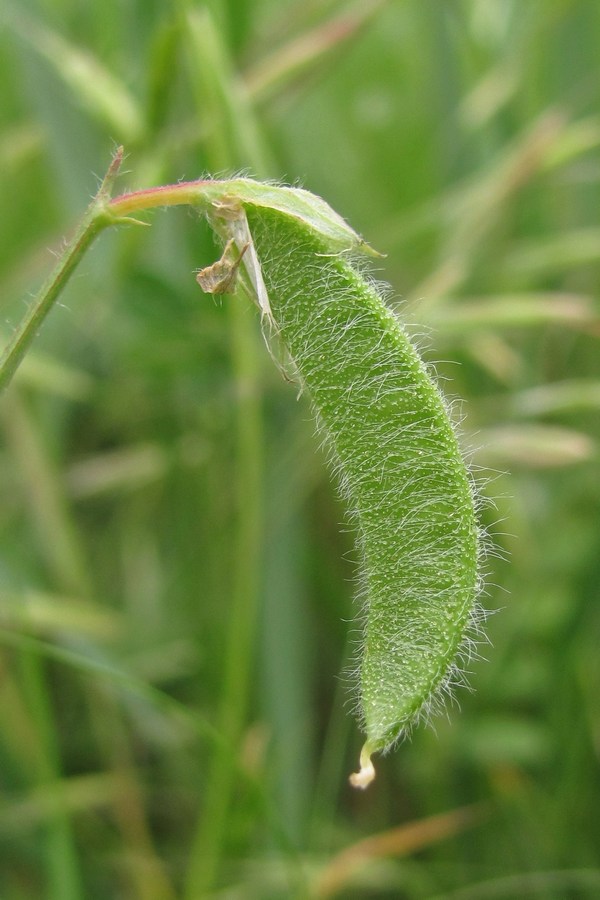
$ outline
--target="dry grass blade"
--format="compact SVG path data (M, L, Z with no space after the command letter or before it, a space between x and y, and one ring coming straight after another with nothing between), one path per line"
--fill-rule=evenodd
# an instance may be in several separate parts
M120 787L117 779L112 773L102 772L63 779L58 783L39 786L18 799L5 803L0 814L0 834L8 834L12 837L18 834L32 832L55 814L57 810L66 809L71 813L88 813L107 808L113 801Z
M484 814L483 805L473 805L430 817L370 836L347 847L333 858L321 873L315 886L314 895L321 900L332 897L351 885L358 872L375 860L387 857L401 857L423 849L433 844L451 837L480 822Z
M570 413L588 409L597 410L600 406L600 382L586 379L578 379L538 386L514 395L512 407L516 415L540 415L564 413Z
M574 430L552 426L528 425L502 426L480 432L482 447L477 453L478 459L487 465L518 466L529 468L549 468L576 464L590 460L596 453L596 445L590 437Z
M145 127L142 114L136 99L121 79L107 68L92 52L77 46L57 32L47 27L29 16L8 7L9 22L16 33L47 61L81 105L100 121L105 123L113 132L114 136L130 145L134 144L142 137Z
M59 595L32 590L21 592L3 591L0 624L3 628L9 628L31 634L67 636L71 639L88 638L98 642L115 640L124 633L124 622L118 614L97 604Z
M308 72L314 72L314 67L334 51L360 33L364 28L386 4L389 0L371 0L371 2L363 3L293 39L288 43L257 63L246 72L245 82L248 92L255 102L264 102L289 84Z
M551 108L542 113L510 146L501 152L491 166L473 181L458 198L457 208L458 220L455 227L449 229L446 236L446 246L442 248L440 265L422 283L415 288L409 301L424 297L428 306L456 290L467 278L471 270L473 255L506 208L510 199L541 170L548 154L555 145L567 123L567 118L562 110Z
M591 297L558 292L537 293L531 292L464 298L451 305L438 307L432 310L429 318L436 329L454 336L485 329L536 327L547 325L560 325L576 329L584 329L597 319Z
M595 227L577 228L560 233L533 239L527 239L522 242L507 256L504 264L506 271L535 279L596 263L600 260L600 228Z

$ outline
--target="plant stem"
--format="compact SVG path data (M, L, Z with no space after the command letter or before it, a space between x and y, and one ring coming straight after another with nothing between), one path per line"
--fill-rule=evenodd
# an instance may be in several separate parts
M64 249L55 268L40 289L0 358L0 392L7 386L38 332L44 320L87 250L95 238L104 228L116 222L115 218L107 213L107 206L112 188L123 158L123 150L121 146L114 155L106 175L95 197L89 206L74 236Z
M82 222L79 229L61 257L57 266L40 289L29 309L0 358L0 390L4 389L8 384L37 334L42 323L88 248L95 238L106 225L99 216L94 202Z

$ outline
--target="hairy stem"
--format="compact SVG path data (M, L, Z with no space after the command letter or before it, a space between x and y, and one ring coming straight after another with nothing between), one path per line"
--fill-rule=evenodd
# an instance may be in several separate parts
M111 190L123 159L123 148L119 148L116 153L97 193L87 210L73 238L68 242L59 258L57 265L39 290L0 358L0 391L7 386L38 332L43 322L89 247L100 232L118 219L107 212L107 208Z

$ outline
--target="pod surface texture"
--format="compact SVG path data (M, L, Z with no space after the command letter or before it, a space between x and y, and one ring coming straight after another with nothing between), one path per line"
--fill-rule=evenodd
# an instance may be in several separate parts
M387 307L378 292L344 254L331 254L322 239L299 221L273 210L245 204L250 228L267 287L275 328L291 357L329 443L333 463L357 533L360 556L360 591L363 632L357 657L358 705L369 753L389 748L406 730L436 694L450 680L472 616L478 589L478 535L472 486L444 400L395 314Z

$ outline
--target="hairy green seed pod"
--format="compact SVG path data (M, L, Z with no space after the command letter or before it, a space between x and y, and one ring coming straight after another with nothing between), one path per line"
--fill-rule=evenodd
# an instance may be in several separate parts
M478 583L478 536L471 483L444 400L395 315L341 247L356 250L364 246L351 230L333 240L326 230L293 210L293 189L279 189L292 208L254 202L232 186L243 184L257 192L261 186L241 181L231 182L226 202L218 201L209 217L223 238L235 239L240 252L251 240L254 253L242 256L260 309L287 349L328 440L333 461L359 537L364 627L359 664L359 708L366 735L359 773L350 780L363 788L375 776L370 754L388 749L454 679L457 659L474 616ZM259 297L252 268L258 264L262 273ZM321 215L326 205L315 197ZM310 195L298 190L305 205Z
M468 626L477 624L478 538L472 487L444 401L399 322L353 261L358 252L374 253L324 201L303 190L263 184L247 179L191 181L138 191L110 200L110 189L124 154L120 148L78 231L6 349L0 365L0 383L7 383L59 292L94 236L109 225L133 221L130 214L161 205L191 204L206 212L210 224L225 243L221 259L197 273L201 289L213 293L232 292L238 282L258 305L268 342L274 337L285 345L326 436L355 525L359 543L363 635L357 669L359 711L366 734L359 773L351 777L353 784L364 788L375 775L370 754L390 748L461 674L456 662L469 647Z

